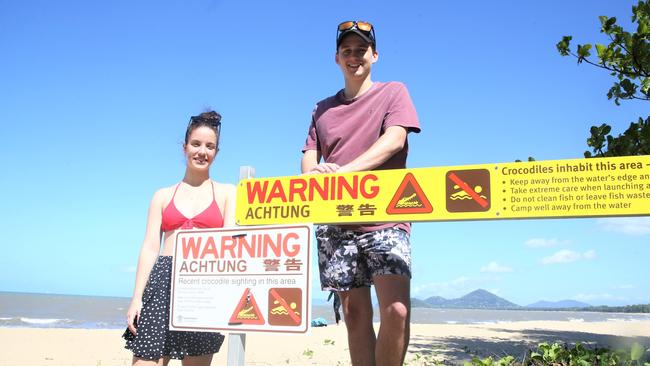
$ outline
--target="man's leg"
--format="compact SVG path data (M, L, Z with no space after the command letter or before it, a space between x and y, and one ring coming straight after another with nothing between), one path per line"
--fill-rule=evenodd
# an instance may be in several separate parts
M349 349L352 365L357 366L375 366L375 349L376 339L372 323L373 313L369 287L361 287L339 292L343 309L344 319L348 334L348 341Z
M375 355L376 361L376 365L403 365L404 359L409 342L410 332L410 278L405 276L387 274L389 275L378 275L373 278L379 303L380 315L380 328L377 338Z

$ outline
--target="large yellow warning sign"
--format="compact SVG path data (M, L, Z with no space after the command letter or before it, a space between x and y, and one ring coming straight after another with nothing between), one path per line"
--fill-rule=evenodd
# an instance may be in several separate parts
M544 161L376 171L340 174L314 175L243 180L238 185L237 220L238 225L251 225L312 222L317 223L360 223L383 222L534 218L622 216L627 215L650 215L650 155L627 157Z

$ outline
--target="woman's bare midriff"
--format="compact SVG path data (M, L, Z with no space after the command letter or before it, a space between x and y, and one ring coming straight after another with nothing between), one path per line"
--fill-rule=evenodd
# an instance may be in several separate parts
M164 233L164 238L162 248L160 255L167 256L173 256L174 252L174 246L175 242L176 234L178 230L173 230L175 231L169 231Z

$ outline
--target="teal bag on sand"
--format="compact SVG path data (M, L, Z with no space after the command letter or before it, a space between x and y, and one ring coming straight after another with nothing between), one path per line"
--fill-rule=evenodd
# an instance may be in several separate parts
M314 318L316 319L312 319L311 324L312 327L320 327L327 326L327 321L323 318Z

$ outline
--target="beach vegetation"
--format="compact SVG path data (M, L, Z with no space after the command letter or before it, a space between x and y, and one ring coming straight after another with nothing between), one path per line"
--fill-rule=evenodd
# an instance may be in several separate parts
M331 339L324 339L323 345L333 345L331 346L335 345L335 341Z
M437 359L435 355L426 355L419 353L415 353L411 359L404 362L404 366L440 366L447 364L443 361Z
M600 16L601 32L607 36L608 44L578 44L575 48L571 47L572 36L564 36L556 46L561 56L571 56L577 59L578 64L585 63L608 72L614 77L615 81L607 93L607 98L619 106L621 100L650 101L650 1L643 1L639 0L636 6L632 6L632 22L636 27L636 31L628 31L618 24L616 17ZM637 122L632 122L627 130L617 136L611 135L611 127L606 123L590 127L590 136L587 140L587 145L593 150L584 152L585 158L598 157L641 155L650 154L650 117L639 117ZM596 50L596 57L592 56L592 50Z
M314 355L314 351L308 348L303 351L302 355L311 359Z
M574 346L558 343L548 343L544 342L539 344L536 350L530 350L520 363L514 356L509 355L499 358L488 357L482 359L478 357L473 357L471 361L465 362L464 366L650 366L650 360L647 355L646 347L638 343L634 343L629 349L621 349L611 350L608 348L589 348L580 343L576 343Z
M516 359L512 356L506 356L496 360L491 357L489 357L482 359L475 357L469 362L465 362L465 366L508 366L515 365Z

